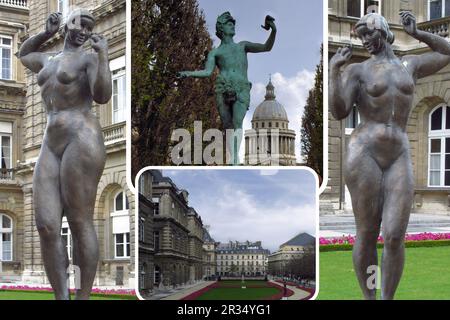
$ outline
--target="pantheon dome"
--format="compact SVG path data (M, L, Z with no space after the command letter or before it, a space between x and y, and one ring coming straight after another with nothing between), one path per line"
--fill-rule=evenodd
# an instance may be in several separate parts
M254 112L252 119L252 129L245 132L245 165L296 165L295 148L295 131L289 129L289 120L285 109L281 103L276 100L275 88L270 80L266 88L265 100L258 105Z

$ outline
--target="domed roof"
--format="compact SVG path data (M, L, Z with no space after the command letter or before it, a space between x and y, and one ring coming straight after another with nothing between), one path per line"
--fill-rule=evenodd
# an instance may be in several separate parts
M252 121L273 120L288 121L287 113L283 106L275 99L276 97L274 91L274 87L270 80L266 88L266 92L265 99L255 110L253 116Z

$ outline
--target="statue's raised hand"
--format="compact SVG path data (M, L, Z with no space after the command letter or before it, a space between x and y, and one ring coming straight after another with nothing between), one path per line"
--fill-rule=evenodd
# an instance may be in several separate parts
M330 62L330 66L332 67L336 67L338 68L342 66L350 60L352 56L352 51L351 47L347 46L338 49L335 55L331 58Z
M98 34L92 34L90 38L92 48L97 52L99 53L101 52L105 52L105 54L108 50L108 43L105 37L102 36Z
M62 18L62 14L59 12L55 13L53 13L49 15L46 22L45 29L46 34L52 36L58 32L61 22Z
M399 14L401 18L401 21L404 27L404 30L410 35L414 37L417 33L417 28L416 19L414 15L409 11L401 11Z
M269 15L268 14L265 18L265 24L260 26L266 30L272 29L272 30L276 31L276 27L274 22L275 20L274 18Z

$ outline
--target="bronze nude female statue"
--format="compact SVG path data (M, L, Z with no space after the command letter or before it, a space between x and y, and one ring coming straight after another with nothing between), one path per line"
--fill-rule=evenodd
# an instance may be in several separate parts
M348 116L355 104L361 116L361 123L353 132L350 138L344 166L345 180L351 194L356 226L356 242L353 249L353 263L360 286L366 299L376 299L376 286L369 285L372 267L378 265L376 243L381 228L384 241L384 247L381 262L381 299L393 299L401 277L404 265L404 239L409 219L414 193L414 182L408 137L406 131L407 121L412 108L413 97L417 80L435 73L450 63L450 47L444 38L417 29L415 18L411 12L403 11L400 15L405 31L414 38L428 45L433 52L417 55L408 55L400 58L396 57L391 46L394 41L394 37L385 18L380 15L371 13L361 18L354 28L371 57L364 62L349 64L341 73L341 68L351 59L352 51L350 47L340 48L330 60L329 81L329 104L333 117L339 120Z
M25 41L19 50L19 58L24 65L37 75L37 81L41 89L42 99L47 112L47 124L33 178L33 197L36 225L40 236L42 256L46 272L57 299L70 299L67 270L69 266L68 256L61 235L62 218L66 215L73 238L73 264L79 268L81 288L77 289L74 299L88 299L91 291L96 272L99 256L97 238L93 223L94 208L98 184L104 168L106 156L104 141L99 121L91 110L94 101L100 104L107 103L111 97L112 85L108 57L108 44L105 38L92 32L96 20L88 10L78 9L70 14L64 27L65 37L63 50L58 53L49 53L39 52L39 47L58 32L62 17L60 13L54 13L49 16L46 22L45 30ZM89 38L94 52L85 52L82 47Z

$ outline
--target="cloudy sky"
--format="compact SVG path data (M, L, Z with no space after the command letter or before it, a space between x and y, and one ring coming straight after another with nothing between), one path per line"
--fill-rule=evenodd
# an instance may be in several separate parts
M230 240L247 241L262 241L264 247L272 251L277 250L279 246L301 232L306 232L315 236L315 204L316 200L315 189L316 182L312 174L305 170L289 170L269 171L270 175L262 175L260 170L163 170L164 175L170 177L180 189L186 189L189 193L189 205L196 209L202 218L203 224L210 226L210 234L216 241L225 242Z
M236 31L235 42L246 41L265 43L270 33L260 27L267 13L274 17L278 32L274 47L270 53L248 54L249 64L249 79L253 84L250 109L244 121L244 129L251 129L251 118L255 109L264 99L266 85L271 73L277 99L286 109L290 122L289 127L297 132L296 147L297 158L300 154L300 138L301 118L308 92L313 87L315 66L320 62L320 46L323 40L323 29L322 20L323 12L322 1L300 0L229 0L225 1L209 0L199 0L199 5L205 15L208 28L216 46L220 45L220 41L215 35L215 24L218 16L228 10L236 20ZM244 148L243 144L241 150L241 158Z

